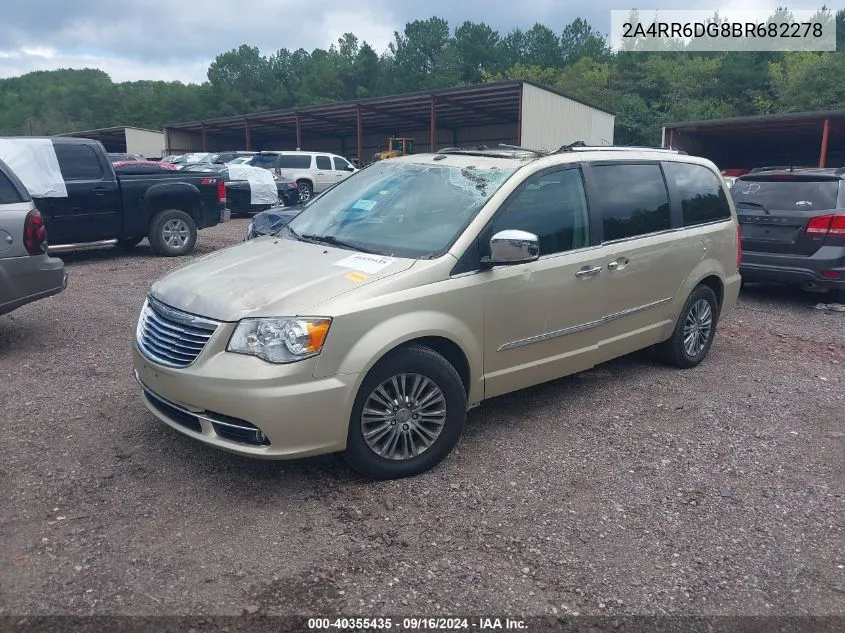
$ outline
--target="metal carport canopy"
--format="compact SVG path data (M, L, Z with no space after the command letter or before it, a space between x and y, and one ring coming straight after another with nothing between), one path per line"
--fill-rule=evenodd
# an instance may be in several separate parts
M252 149L252 134L264 132L279 132L296 139L296 146L301 147L302 132L306 131L311 135L326 137L358 135L358 154L361 159L363 130L383 130L410 125L431 130L431 147L435 146L437 127L445 129L512 123L519 125L521 121L523 85L532 83L522 80L513 80L471 86L425 91L375 98L217 118L166 125L165 130L179 130L203 134L205 147L208 133L244 134L245 149ZM543 86L536 86L582 104L584 102Z
M750 168L767 165L788 164L800 164L808 166L845 166L845 108L812 112L786 113L673 123L664 126L663 145L706 156L723 168L746 167ZM741 162L757 164L734 164Z

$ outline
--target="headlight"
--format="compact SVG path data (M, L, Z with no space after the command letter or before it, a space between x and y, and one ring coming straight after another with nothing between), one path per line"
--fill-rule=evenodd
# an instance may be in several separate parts
M290 363L305 359L319 354L325 341L331 322L330 318L296 318L283 317L271 318L244 319L239 322L228 344L227 351L256 356L272 363Z

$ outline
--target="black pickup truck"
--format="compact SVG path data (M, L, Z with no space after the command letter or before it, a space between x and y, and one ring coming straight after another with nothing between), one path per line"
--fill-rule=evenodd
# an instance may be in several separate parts
M209 174L164 171L156 173L117 175L102 144L95 140L64 137L51 137L52 142L67 192L67 197L33 197L44 218L50 241L50 252L59 252L92 245L115 245L123 249L133 248L147 236L153 252L165 256L178 256L193 252L198 230L214 226L229 219L231 213L226 207L226 185L222 179Z

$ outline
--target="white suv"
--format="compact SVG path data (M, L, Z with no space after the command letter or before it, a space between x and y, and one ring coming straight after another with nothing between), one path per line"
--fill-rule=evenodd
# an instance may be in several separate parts
M320 193L340 181L346 178L357 170L348 160L340 156L327 153L292 151L268 151L259 153L249 161L250 165L270 170L283 178L298 182L301 202L307 202L312 195Z

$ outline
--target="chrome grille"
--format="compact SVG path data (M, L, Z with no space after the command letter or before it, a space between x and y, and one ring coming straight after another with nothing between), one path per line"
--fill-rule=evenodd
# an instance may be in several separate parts
M177 368L187 367L197 358L219 325L219 322L189 314L165 305L150 297L145 302L140 315L136 332L136 342L140 351L150 360L160 365Z

